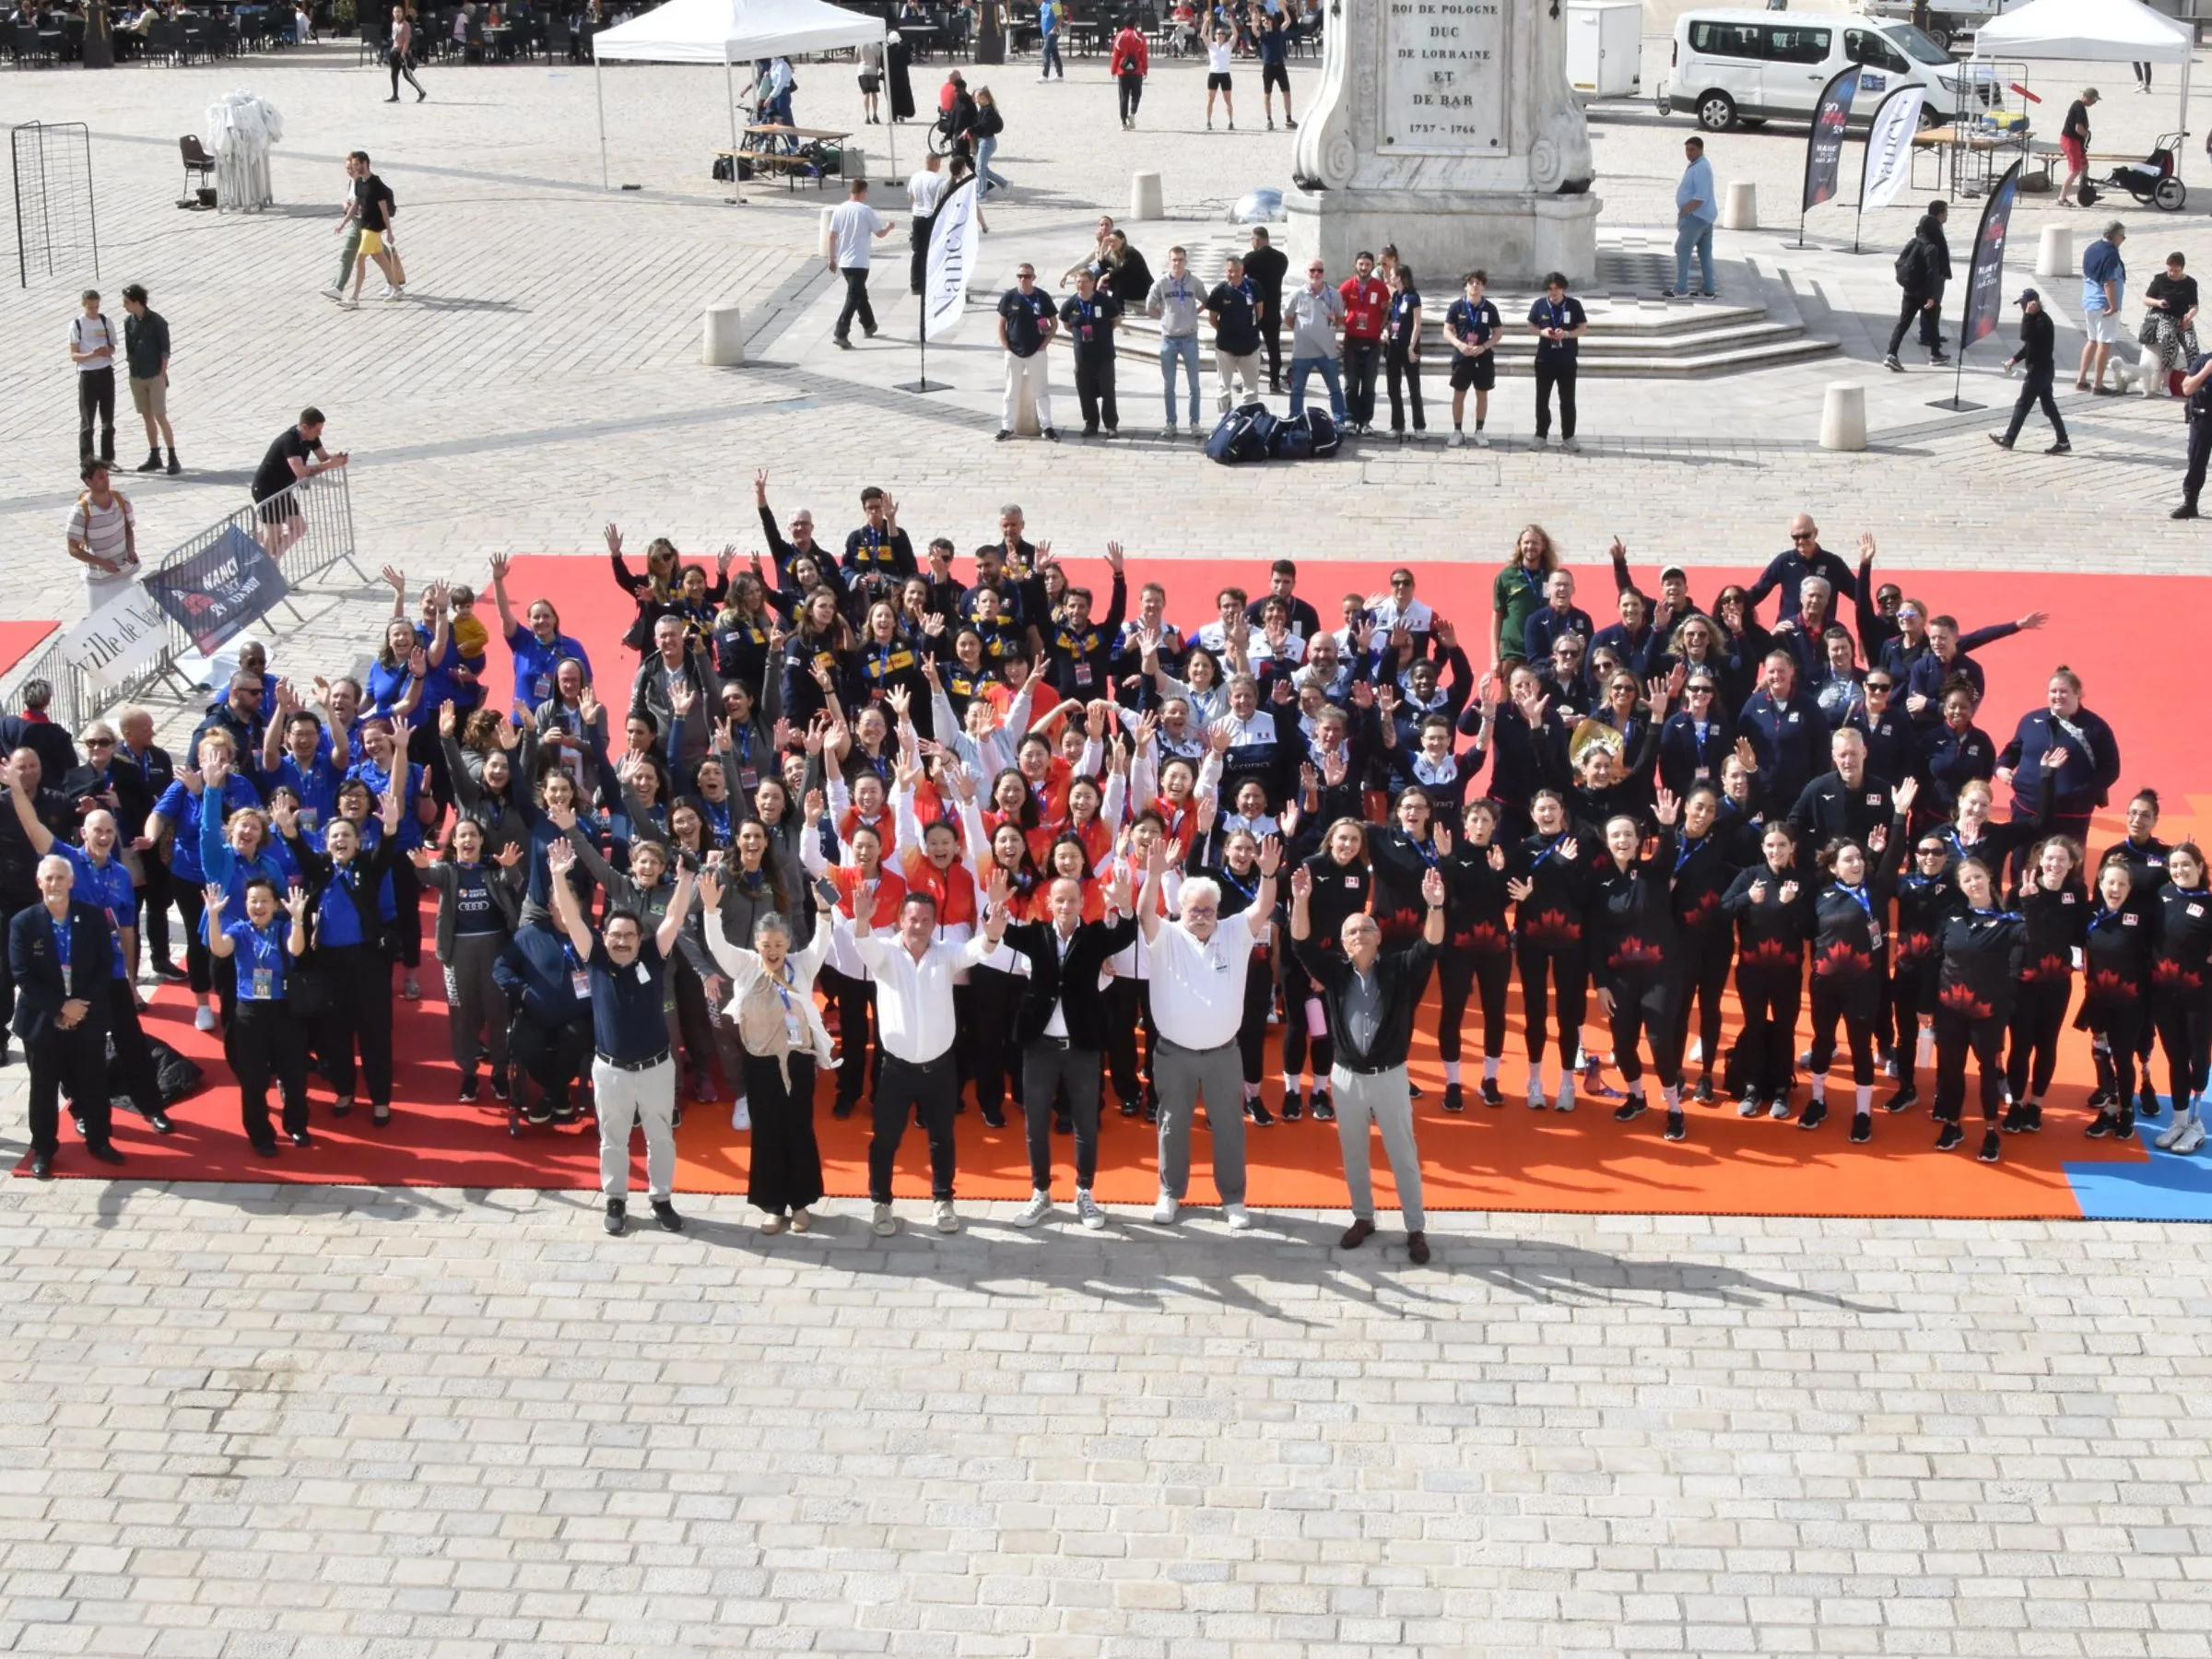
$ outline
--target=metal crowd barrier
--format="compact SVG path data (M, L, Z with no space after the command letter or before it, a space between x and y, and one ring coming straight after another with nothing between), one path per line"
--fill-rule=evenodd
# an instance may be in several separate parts
M191 537L163 558L154 571L169 573L235 535L260 542L270 515L286 518L285 505L297 509L304 527L276 560L289 593L303 589L335 567L344 565L365 582L369 578L357 561L347 470L340 467L300 482L267 503L245 505ZM74 733L112 706L147 698L166 680L181 694L192 690L176 666L181 660L198 653L194 640L173 618L168 618L164 642L157 654L120 687L103 688L63 654L61 647L76 623L65 622L52 643L11 673L7 705L17 707L22 684L33 678L45 679L53 688L47 714Z

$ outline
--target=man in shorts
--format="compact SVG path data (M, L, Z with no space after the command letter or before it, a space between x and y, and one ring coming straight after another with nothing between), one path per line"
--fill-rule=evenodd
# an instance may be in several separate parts
M2080 98L2071 104L2062 124L2059 143L2069 171L2058 193L2060 205L2071 206L2077 203L2077 185L2085 176L2088 165L2088 148L2090 139L2089 109L2100 101L2100 93L2094 88L2084 89Z
M2085 339L2077 371L2077 390L2089 390L2100 394L2117 394L2122 387L2107 388L2103 382L2113 347L2125 338L2121 312L2127 280L2121 247L2126 238L2124 224L2117 219L2107 222L2099 240L2089 244L2083 256L2082 319Z
M1287 130L1296 130L1297 125L1292 114L1290 86L1288 72L1288 52L1292 39L1286 14L1279 8L1268 15L1266 25L1258 35L1257 47L1262 65L1263 101L1265 108L1268 130L1275 130L1272 102L1273 93L1279 88L1284 100L1284 124Z
M347 465L347 453L328 455L321 441L326 418L318 408L312 406L303 409L296 425L278 436L270 445L252 482L252 495L258 510L257 536L271 559L277 561L305 533L306 522L291 487L320 473Z
M150 310L145 287L134 283L124 288L125 352L133 406L142 418L150 447L148 459L135 469L141 473L163 470L161 443L168 443L167 473L174 476L182 471L166 407L171 338L165 319Z
M1489 448L1489 441L1484 432L1488 391L1496 384L1495 344L1503 323L1496 305L1486 298L1487 272L1478 269L1468 272L1463 281L1463 296L1447 310L1445 337L1453 353L1452 374L1453 430L1448 445L1457 448L1464 443L1463 418L1467 389L1476 393L1476 446Z

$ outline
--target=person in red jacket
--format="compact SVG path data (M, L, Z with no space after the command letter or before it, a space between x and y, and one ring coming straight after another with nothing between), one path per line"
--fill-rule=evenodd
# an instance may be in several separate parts
M1144 35L1137 28L1133 15L1113 40L1110 60L1110 72L1118 79L1121 121L1124 129L1133 128L1148 67L1148 46Z
M1339 285L1345 310L1342 327L1342 366L1347 409L1354 433L1371 433L1379 369L1382 363L1384 325L1391 298L1385 286L1376 276L1373 253L1362 250L1355 260L1355 276Z

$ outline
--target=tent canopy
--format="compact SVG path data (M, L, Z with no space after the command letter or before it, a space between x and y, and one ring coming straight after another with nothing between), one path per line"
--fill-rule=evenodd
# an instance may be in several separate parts
M1975 54L1982 57L2051 58L2109 62L2146 62L2185 65L2190 61L2191 41L2188 29L2136 0L2031 0L2030 4L2013 7L1975 32Z
M667 4L594 35L593 44L595 61L730 65L764 57L793 56L884 40L887 27L879 18L848 11L821 0L668 0Z

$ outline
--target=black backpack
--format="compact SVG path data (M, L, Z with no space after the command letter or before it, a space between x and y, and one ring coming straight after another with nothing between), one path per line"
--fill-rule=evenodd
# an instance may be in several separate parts
M1898 254L1894 267L1895 277L1900 287L1909 291L1914 290L1919 281L1924 261L1920 241L1916 236Z

